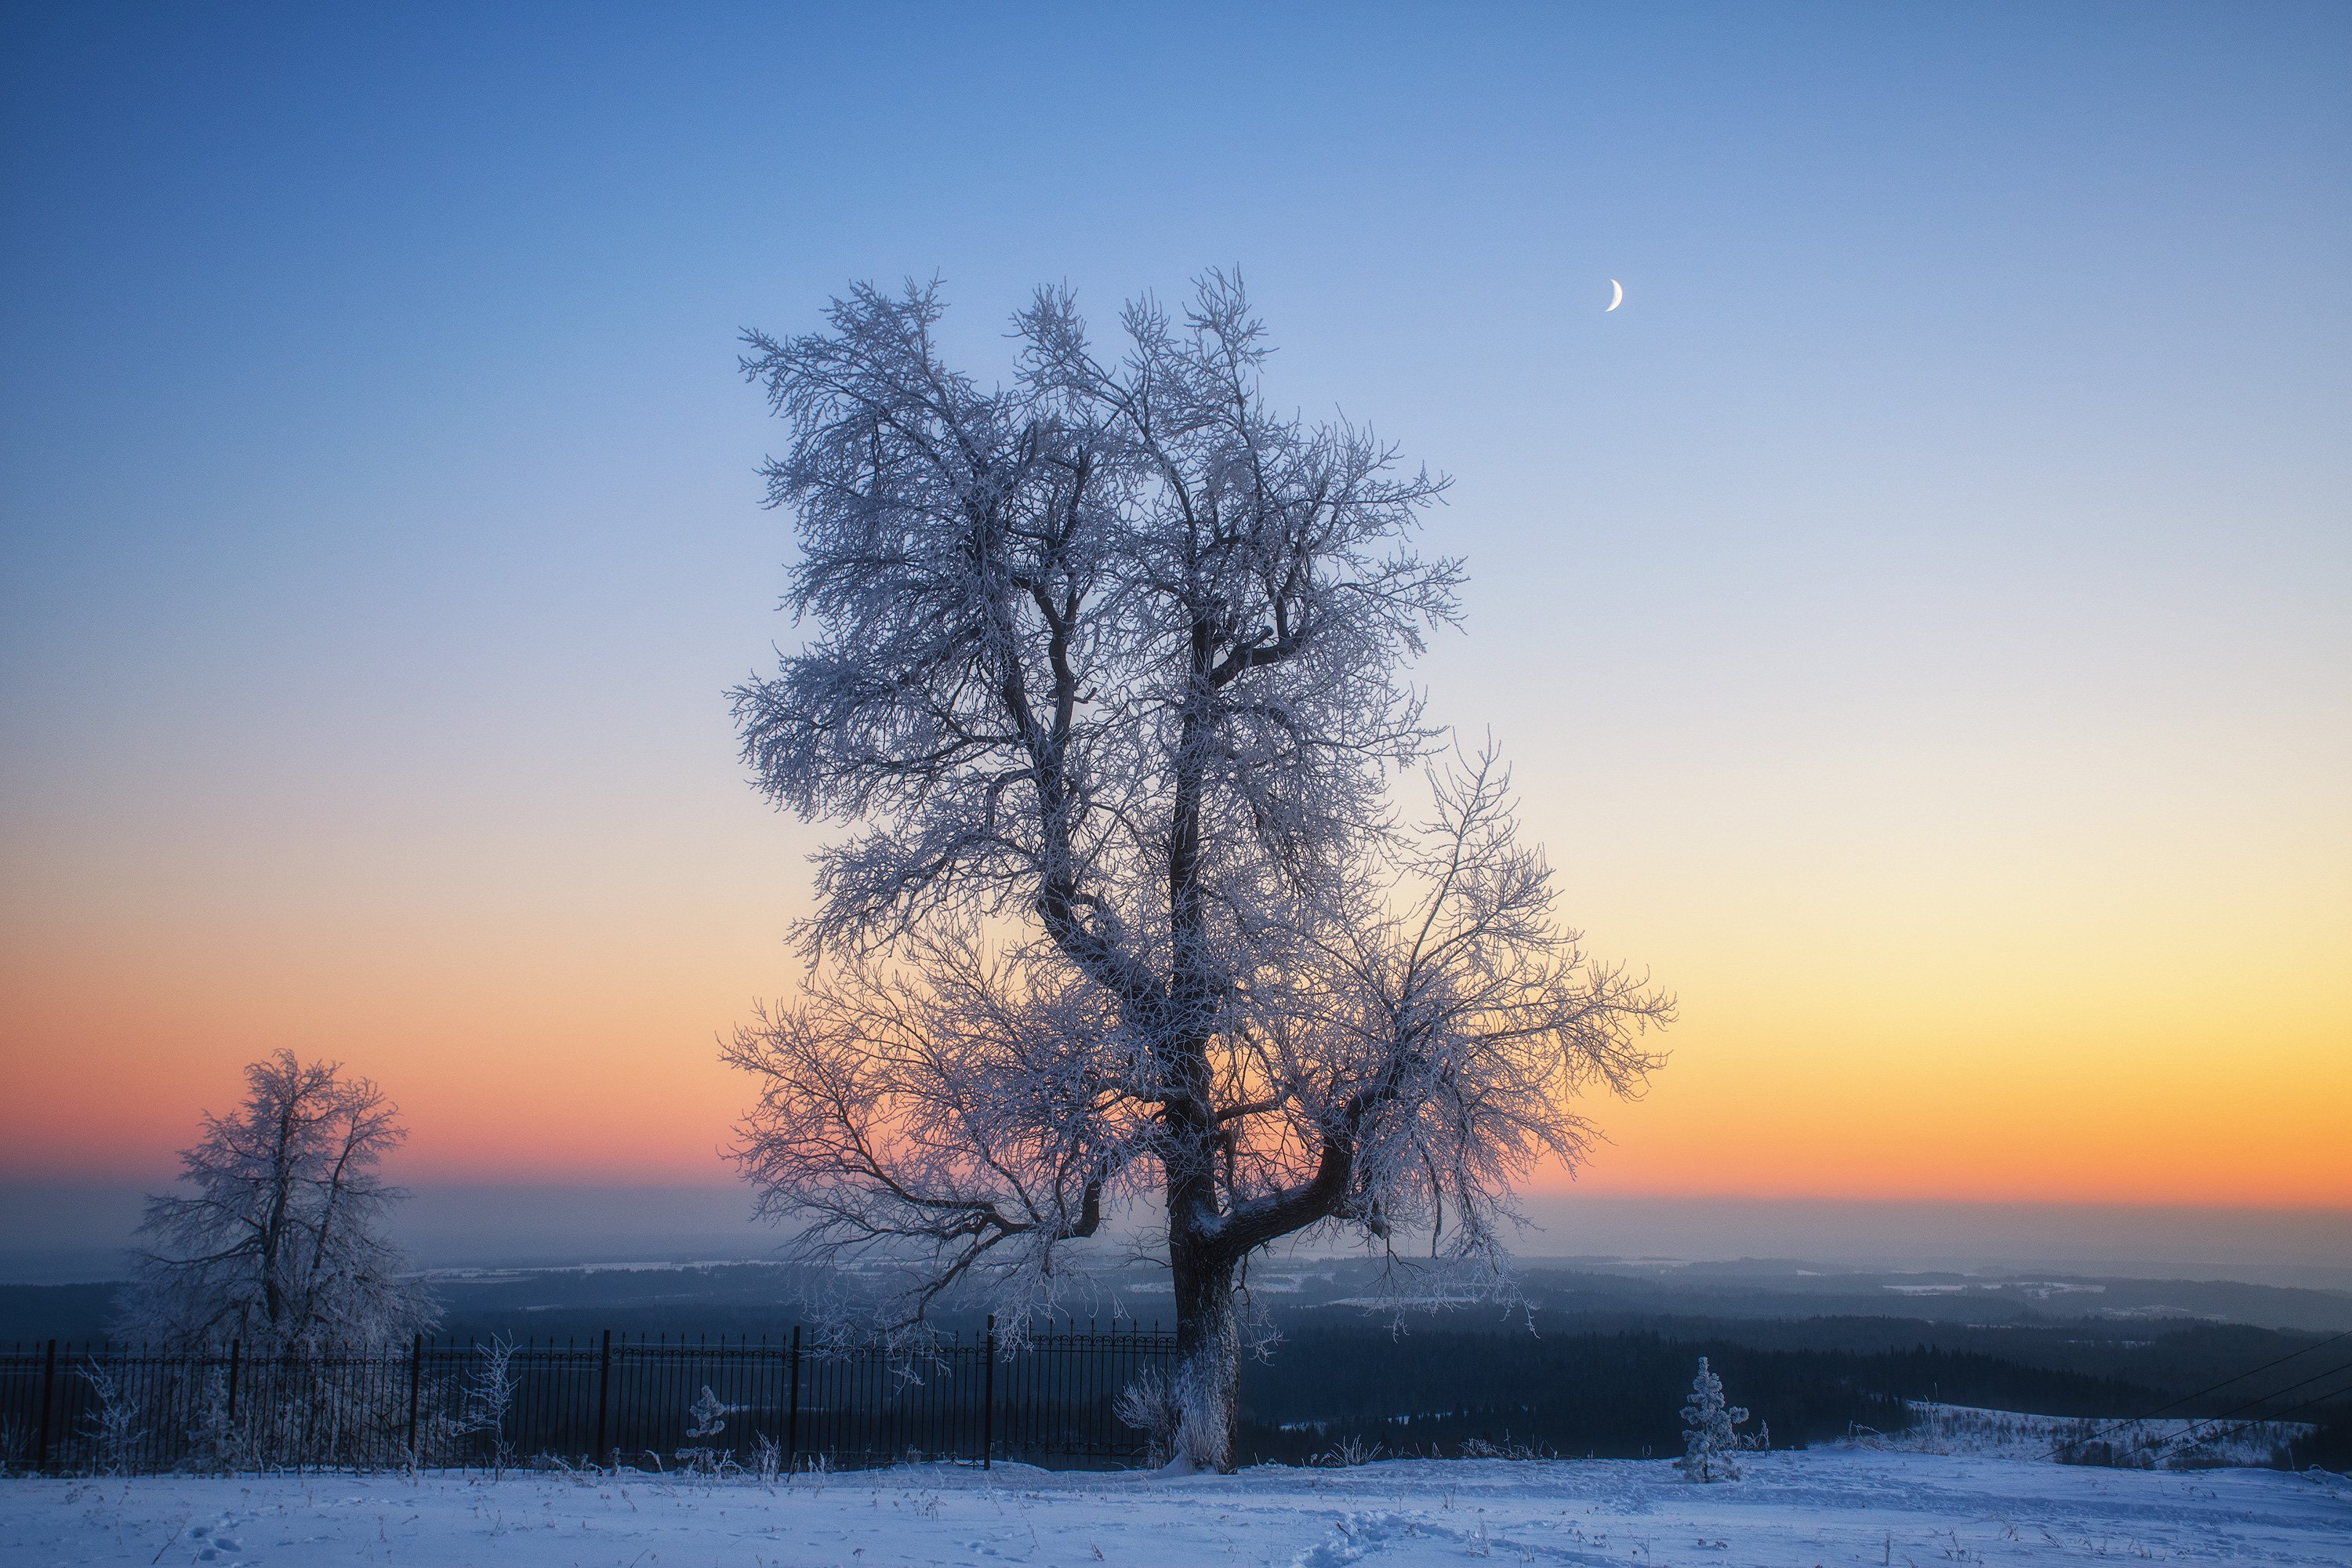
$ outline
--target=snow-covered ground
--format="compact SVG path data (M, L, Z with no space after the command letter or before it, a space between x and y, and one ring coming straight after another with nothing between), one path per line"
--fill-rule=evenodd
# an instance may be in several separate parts
M510 1473L501 1479L453 1475L0 1481L0 1561L16 1568L52 1564L497 1564L503 1568L677 1568L703 1564L768 1568L869 1568L898 1563L1179 1568L1233 1563L1293 1568L1403 1567L1480 1558L1507 1563L1602 1565L1738 1564L1745 1568L1844 1564L2047 1563L2097 1560L2330 1564L2352 1563L2352 1480L2264 1470L2122 1471L1840 1447L1752 1457L1746 1479L1702 1488L1684 1482L1665 1462L1392 1461L1342 1470L1254 1469L1234 1477L1076 1474L920 1467L761 1484Z

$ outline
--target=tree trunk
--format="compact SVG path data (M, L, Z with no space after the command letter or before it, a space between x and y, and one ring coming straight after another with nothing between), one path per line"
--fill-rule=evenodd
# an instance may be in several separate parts
M1178 1365L1174 1387L1182 1420L1174 1446L1177 1457L1205 1471L1229 1472L1235 1467L1238 1427L1239 1328L1234 1293L1235 1263L1202 1237L1171 1235L1171 1260L1176 1302Z

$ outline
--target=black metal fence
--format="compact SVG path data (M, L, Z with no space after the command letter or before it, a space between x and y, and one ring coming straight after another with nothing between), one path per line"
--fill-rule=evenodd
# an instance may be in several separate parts
M236 1346L198 1353L49 1342L0 1351L0 1472L112 1474L312 1468L487 1468L538 1463L786 1473L820 1465L845 1469L909 1460L1017 1460L1061 1468L1111 1468L1147 1461L1148 1436L1119 1420L1113 1405L1123 1388L1173 1361L1174 1336L1134 1324L1033 1323L1013 1349L999 1342L992 1321L982 1333L947 1337L917 1354L875 1348L820 1351L801 1339L618 1338L514 1344L416 1341L406 1346L257 1357Z

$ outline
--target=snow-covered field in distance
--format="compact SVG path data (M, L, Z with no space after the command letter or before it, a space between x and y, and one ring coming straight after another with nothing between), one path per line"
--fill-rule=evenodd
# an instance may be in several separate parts
M2055 1452L2073 1444L2101 1440L2118 1451L2164 1457L2174 1468L2189 1457L2216 1466L2261 1467L2269 1464L2281 1446L2307 1440L2315 1429L2309 1422L2246 1420L2223 1422L2195 1417L2069 1418L1912 1400L1913 1425L1897 1434L1863 1439L1862 1447L1894 1451L2048 1462Z
M781 1482L510 1473L500 1479L460 1475L0 1481L0 1559L13 1564L498 1564L501 1568L647 1568L705 1564L765 1568L877 1568L891 1564L1326 1568L1358 1563L1400 1568L1465 1561L1649 1568L1715 1563L1759 1568L2136 1561L2338 1565L2352 1560L2352 1480L2325 1473L2124 1471L1839 1447L1751 1457L1745 1479L1710 1486L1687 1484L1664 1461L1400 1460L1340 1470L1258 1468L1230 1477L1051 1473L1030 1468L914 1467Z
M2078 1321L2159 1331L2202 1322L2242 1322L2267 1328L2330 1332L2352 1328L2352 1291L2218 1281L2158 1280L1990 1272L1970 1275L1831 1268L1791 1261L1671 1266L1595 1259L1571 1261L1528 1260L1517 1281L1523 1300L1547 1321L1635 1313L1733 1318L1884 1317L1986 1325ZM454 1322L520 1332L578 1332L612 1325L647 1330L766 1331L793 1293L796 1272L773 1265L720 1263L696 1268L672 1264L440 1272L433 1281ZM1367 1299L1396 1287L1374 1260L1267 1256L1253 1266L1249 1284L1286 1331L1362 1318ZM1173 1300L1163 1267L1136 1265L1068 1274L1061 1310L1074 1316L1172 1321ZM1500 1327L1515 1316L1485 1307L1428 1318L1433 1328ZM941 1319L950 1327L975 1327L978 1315L949 1308Z
M2199 1323L2234 1322L2322 1333L2352 1328L2352 1290L2218 1280L2157 1279L1985 1270L1969 1274L1863 1270L1780 1259L1705 1264L1591 1258L1527 1261L1518 1279L1526 1302L1548 1321L1631 1313L1713 1318L1881 1317L1985 1325L2078 1321L2158 1332ZM554 1267L456 1268L430 1270L427 1278L458 1333L576 1334L601 1331L768 1333L793 1321L802 1271L770 1263L648 1259ZM1361 1259L1267 1257L1252 1269L1251 1285L1287 1331L1360 1317L1363 1308L1347 1304L1381 1287L1377 1265ZM111 1321L112 1285L0 1285L0 1341L105 1338ZM1173 1315L1164 1268L1137 1266L1070 1276L1062 1310L1080 1318L1123 1314L1147 1323ZM1429 1320L1438 1328L1499 1324L1498 1314L1469 1310ZM949 1328L976 1327L977 1312L944 1312Z
M1528 1195L1532 1227L1513 1247L1526 1259L1716 1264L1751 1258L1805 1259L1832 1270L2001 1270L2021 1275L2211 1280L2352 1291L2352 1211L2265 1210L2105 1205L1777 1199L1651 1195L1589 1192ZM726 1181L683 1184L472 1184L408 1179L415 1194L395 1218L395 1236L422 1268L551 1266L636 1259L773 1260L782 1235L751 1220L748 1189ZM168 1178L160 1171L150 1182L0 1179L0 1282L54 1285L122 1278L146 1192Z

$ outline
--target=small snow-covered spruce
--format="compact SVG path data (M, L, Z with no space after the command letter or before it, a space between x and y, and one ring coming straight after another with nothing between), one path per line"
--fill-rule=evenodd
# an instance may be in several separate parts
M716 1475L728 1458L728 1451L708 1441L724 1434L727 1415L741 1408L721 1401L707 1384L688 1412L693 1420L684 1435L698 1441L677 1450L676 1457L691 1473Z
M1721 1378L1710 1370L1707 1358L1701 1357L1691 1391L1691 1402L1681 1409L1682 1419L1689 1424L1684 1432L1687 1451L1675 1463L1690 1481L1705 1483L1719 1479L1738 1479L1740 1472L1734 1456L1741 1449L1761 1446L1761 1438L1746 1439L1734 1429L1750 1417L1746 1408L1726 1406Z

